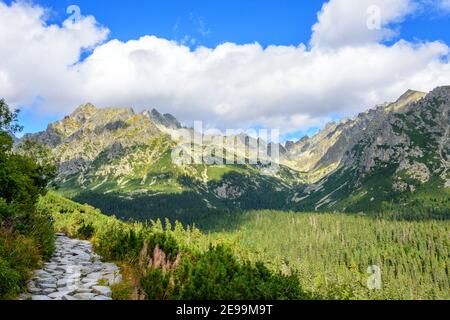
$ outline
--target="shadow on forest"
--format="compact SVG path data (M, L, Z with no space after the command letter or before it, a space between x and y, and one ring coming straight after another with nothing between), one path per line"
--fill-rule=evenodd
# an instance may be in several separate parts
M246 218L242 213L245 210L230 210L225 207L219 208L208 208L204 200L199 195L194 192L185 192L178 194L165 194L149 196L145 195L130 197L123 194L114 193L106 194L90 192L83 192L72 198L72 200L82 204L87 204L99 209L105 214L109 215L113 215L122 220L127 221L147 221L160 219L164 226L167 218L171 223L178 221L185 225L194 225L204 232L232 231L237 229L244 223ZM255 208L263 210L264 208Z
M184 224L193 224L213 213L221 212L221 210L208 208L205 202L195 192L185 192L178 194L133 195L132 197L128 194L112 193L106 194L93 192L92 191L80 193L71 199L82 204L86 203L101 210L104 214L113 215L125 221L136 220L134 221L155 220L159 219L164 223L165 219L172 221L178 220Z
M171 222L179 221L185 225L194 225L206 233L211 232L234 231L240 228L250 218L242 211L263 210L269 210L290 211L283 208L266 207L262 202L259 207L254 208L250 205L243 208L227 209L231 207L229 203L220 202L214 203L217 208L210 208L200 194L191 191L175 194L135 195L131 197L125 194L113 193L105 194L88 191L79 194L72 199L80 203L85 203L97 208L107 215L113 215L125 221L147 221L160 219L163 225L168 218ZM349 215L362 216L369 218L395 221L450 220L450 210L446 208L436 209L414 208L399 210L394 210L378 213L348 213ZM296 212L300 214L309 214L313 212ZM314 212L319 215L322 212Z
M186 225L195 225L206 232L217 229L217 224L229 227L227 223L222 223L223 219L235 221L240 216L238 212L248 210L283 210L288 196L286 192L278 191L273 183L263 180L257 183L244 174L230 172L223 175L220 181L209 181L206 190L216 190L224 184L239 186L240 194L233 198L218 198L210 192L206 192L203 185L198 185L190 177L179 177L178 184L197 191L186 191L179 193L161 193L133 194L116 192L106 193L87 191L81 192L70 198L79 203L86 203L101 210L104 214L113 215L125 221L136 220L140 221L160 219L163 224L167 218L172 222L177 220ZM233 220L230 215L234 216Z

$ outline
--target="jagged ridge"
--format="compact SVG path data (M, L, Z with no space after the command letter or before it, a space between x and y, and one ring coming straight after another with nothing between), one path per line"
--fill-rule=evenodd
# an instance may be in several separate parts
M256 165L179 165L172 162L170 156L175 144L172 133L185 130L192 133L191 129L184 128L172 115L160 113L154 109L136 113L132 109L115 108L99 109L91 104L82 105L69 116L58 122L49 125L46 131L24 137L36 140L53 148L59 162L58 182L64 194L91 202L98 198L108 198L109 208L93 203L107 212L138 212L143 205L142 216L166 207L173 211L246 208L268 208L308 210L354 210L376 209L393 200L405 203L430 192L430 188L440 188L438 194L445 198L450 186L448 169L449 149L449 87L440 87L428 94L409 90L395 102L378 106L353 118L330 124L313 137L305 137L296 142L289 141L281 147L280 172L265 172L263 167ZM250 137L236 136L248 145ZM141 204L130 210L130 203Z

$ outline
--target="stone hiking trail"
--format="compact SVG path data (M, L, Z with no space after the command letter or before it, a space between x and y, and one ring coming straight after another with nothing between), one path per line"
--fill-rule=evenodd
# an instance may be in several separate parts
M109 286L122 281L120 270L114 263L102 263L100 256L93 252L91 243L87 241L71 239L62 234L58 233L56 236L56 250L51 260L45 263L43 269L35 271L34 277L28 282L28 292L21 295L20 299L27 300L111 300L112 293Z

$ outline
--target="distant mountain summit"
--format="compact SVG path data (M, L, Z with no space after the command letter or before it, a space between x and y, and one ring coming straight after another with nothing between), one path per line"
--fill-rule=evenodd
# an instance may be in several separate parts
M156 124L163 126L167 128L175 129L179 129L183 127L182 126L181 124L175 117L170 114L164 114L159 113L156 109L152 109L151 111L144 111L143 114L148 117Z
M305 208L319 210L338 210L357 211L377 210L394 205L407 206L413 203L417 208L426 207L432 210L442 208L447 211L450 206L450 174L449 170L450 150L450 86L437 88L428 94L413 91L409 91L394 103L383 106L357 116L355 120L346 123L340 132L339 137L328 151L337 151L324 159L339 159L335 169L315 183L306 187L295 197L303 199L296 208L301 209Z
M377 107L366 112L361 113L352 119L344 119L339 122L333 122L326 125L325 128L311 138L305 137L296 142L288 142L286 145L285 163L292 168L309 173L309 182L316 182L330 173L337 169L342 162L346 153L350 151L372 128L377 126L388 118L389 114L393 112L402 112L406 106L423 98L427 94L417 91L409 90L396 101L396 102Z
M78 107L72 114L57 122L50 124L46 131L23 137L35 140L51 147L59 161L57 182L62 193L79 201L91 203L107 212L116 213L122 216L147 218L165 214L169 211L178 217L211 210L254 209L335 210L359 211L378 210L387 206L420 203L426 207L449 208L450 188L449 162L450 158L449 125L450 87L439 87L428 94L410 89L396 101L377 106L350 119L330 123L316 135L280 145L280 171L273 172L258 164L222 165L194 164L190 165L173 163L171 155L177 143L173 133L182 132L192 134L192 129L184 128L174 116L160 113L154 109L136 113L130 108L110 108L100 109L89 103ZM239 135L234 138L244 141L245 149L237 150L246 156L252 138ZM268 144L268 155L276 145Z

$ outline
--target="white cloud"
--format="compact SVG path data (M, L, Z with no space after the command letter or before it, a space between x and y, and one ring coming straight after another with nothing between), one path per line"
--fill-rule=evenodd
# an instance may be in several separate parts
M84 17L76 26L66 21L62 27L54 25L47 25L44 19L47 13L43 8L22 2L13 4L9 6L0 1L0 94L6 98L12 104L30 104L39 96L50 102L59 102L67 98L73 101L79 84L77 77L71 70L71 66L79 61L80 52L86 49L93 48L107 37L108 31L98 26L93 17ZM58 106L54 105L48 108L54 111Z
M330 22L335 17L342 19L357 16L357 11L344 9L338 0L333 0L322 11L312 39L313 47L299 46L270 46L264 49L258 44L241 45L225 43L214 48L199 47L193 51L181 44L152 36L126 42L115 40L105 42L107 30L99 26L93 17L83 18L80 30L65 26L46 25L44 9L23 3L7 6L0 2L0 43L9 43L0 47L0 96L4 96L12 105L30 105L39 97L41 112L67 114L80 104L89 101L99 106L133 106L138 110L151 107L173 114L186 123L201 120L220 128L243 128L260 125L276 127L283 132L302 130L322 124L334 114L351 115L381 102L395 99L407 89L430 90L437 85L450 84L450 66L442 58L448 55L450 49L442 42L410 43L401 40L391 47L378 43L385 35L384 30L375 37L362 29L349 38L343 30L352 26L343 26L339 32L332 33L329 28ZM384 25L401 20L410 10L405 1L391 0L394 4ZM79 53L84 48L96 48L84 61L79 62Z
M322 9L318 15L318 21L313 27L313 35L311 41L312 46L317 47L338 47L345 46L362 45L389 39L397 34L394 25L402 21L407 15L412 13L416 8L416 4L411 0L357 0L353 1L343 0L331 0L323 5Z
M450 11L450 0L439 0L440 2L440 7L445 10L448 11Z

